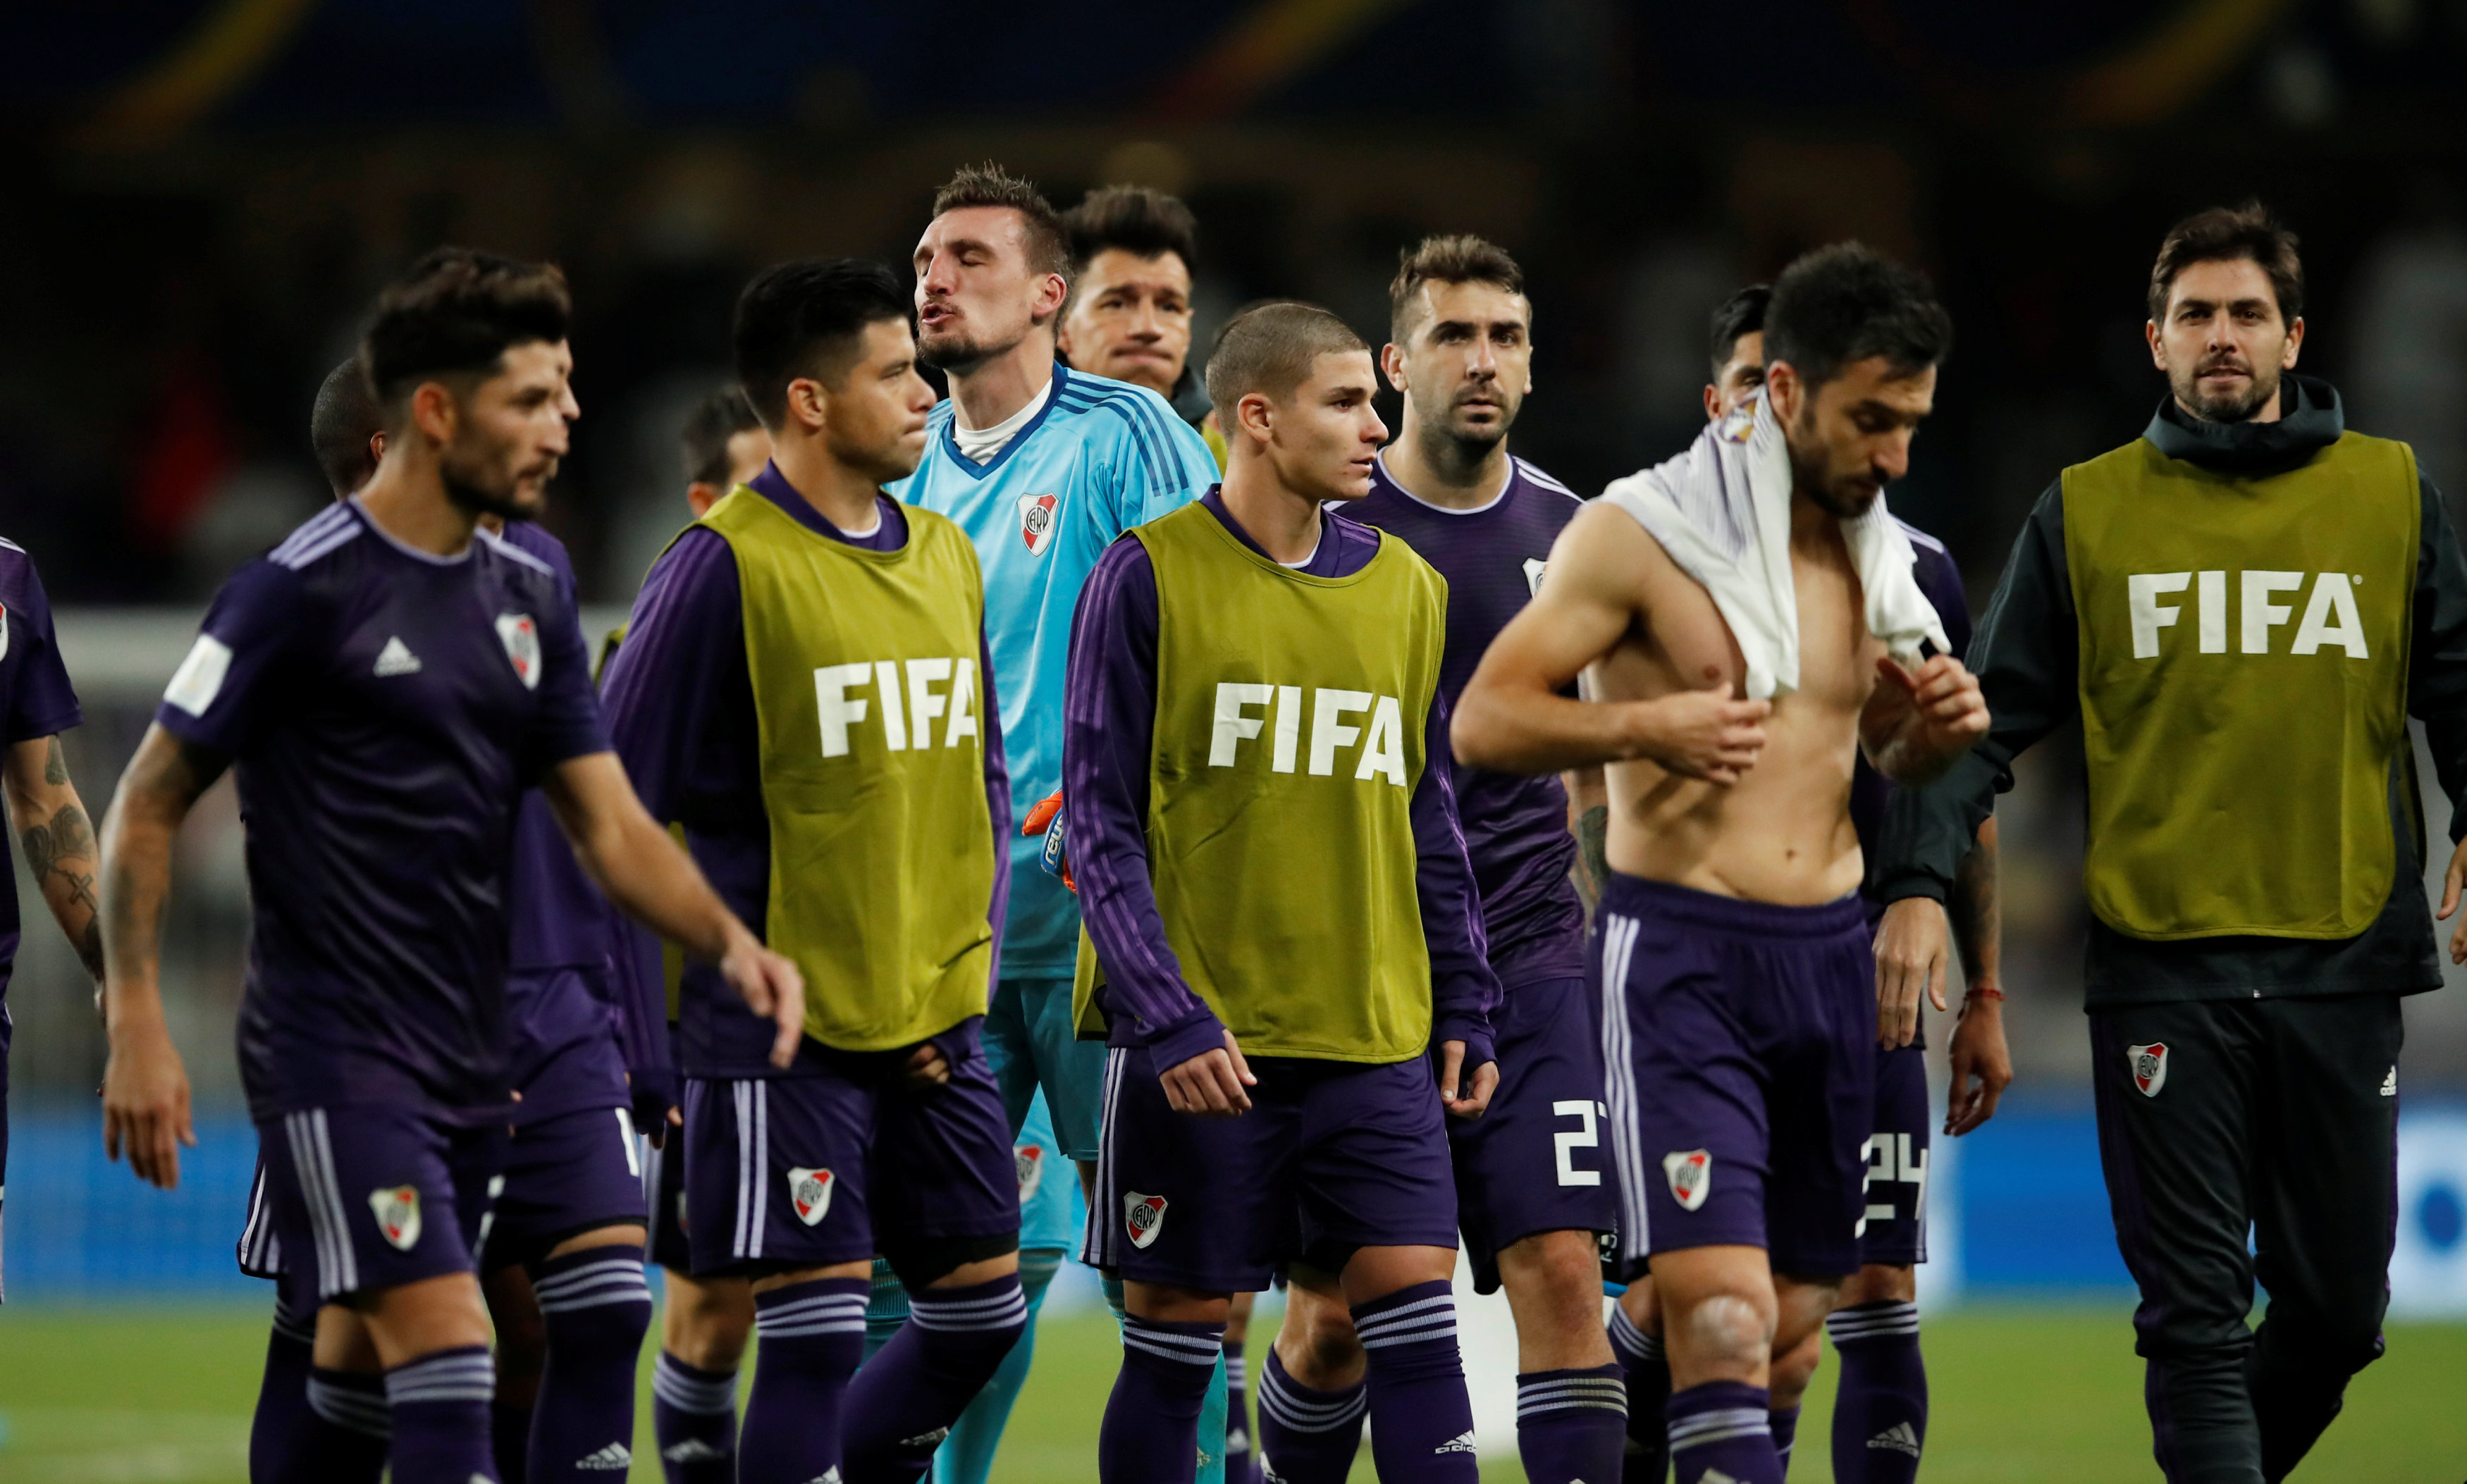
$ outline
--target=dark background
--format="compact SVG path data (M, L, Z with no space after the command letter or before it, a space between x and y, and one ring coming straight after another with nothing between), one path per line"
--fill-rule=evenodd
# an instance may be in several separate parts
M1188 0L1184 3L783 5L724 0L83 0L0 9L0 531L32 549L62 607L197 606L236 563L268 546L326 497L306 447L308 400L383 281L440 240L558 260L575 283L580 425L552 509L594 602L620 604L683 513L674 438L685 405L722 376L728 307L749 272L782 256L858 252L904 262L935 188L961 162L992 157L1040 180L1059 205L1114 179L1179 190L1200 216L1202 331L1244 300L1276 293L1324 301L1378 342L1397 248L1429 231L1480 231L1520 256L1536 307L1537 384L1514 446L1582 492L1677 451L1697 426L1709 309L1807 247L1853 235L1926 268L1956 313L1958 344L1894 509L1949 540L1982 604L2025 509L2062 466L2133 438L2161 394L2141 341L2143 285L2161 234L2187 211L2258 194L2302 233L2312 290L2304 368L2338 382L2358 427L2412 440L2436 480L2467 487L2467 0L2113 0L1982 5L1956 0L1776 0L1751 7L1560 0ZM2062 742L2043 748L2006 809L2015 1032L2026 1073L2048 1080L2078 1069L2078 796ZM89 689L98 716L76 759L97 810L146 707ZM2467 1086L2467 1014L2419 1001L2411 1067ZM38 922L14 1001L76 1001ZM189 941L206 1002L237 991L228 931ZM198 912L238 911L236 861L208 868ZM68 1084L87 1071L81 1055L31 1072Z

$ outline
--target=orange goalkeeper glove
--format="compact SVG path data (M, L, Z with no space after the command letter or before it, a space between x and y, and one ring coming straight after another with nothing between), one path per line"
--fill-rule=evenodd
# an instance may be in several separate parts
M1075 894L1077 889L1067 857L1061 791L1057 791L1031 808L1023 824L1023 837L1044 836L1040 863L1047 872L1059 877L1067 888Z

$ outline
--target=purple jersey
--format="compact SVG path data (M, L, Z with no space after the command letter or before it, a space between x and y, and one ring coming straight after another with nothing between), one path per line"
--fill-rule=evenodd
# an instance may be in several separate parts
M1921 592L1935 607L1950 641L1953 657L1965 661L1972 622L1958 569L1941 541L1899 519L1895 520L1915 551L1914 578ZM1876 838L1894 786L1869 765L1863 753L1856 762L1849 812L1864 853L1873 860ZM1871 922L1881 919L1886 905L1870 897L1867 905Z
M1439 693L1451 710L1481 658L1504 627L1527 605L1537 587L1551 545L1581 506L1574 493L1523 460L1509 459L1509 478L1494 501L1472 510L1445 509L1417 500L1393 481L1381 456L1369 496L1346 507L1346 515L1398 535L1444 577L1448 586L1445 651ZM1520 776L1456 764L1454 771L1456 801L1480 894L1491 962L1504 986L1585 976L1583 908L1571 876L1577 851L1569 827L1567 793L1556 775Z
M48 599L31 557L17 545L0 538L0 747L58 734L81 724L81 711L57 650ZM5 1057L9 1025L4 1001L21 932L13 876L0 883L0 1057Z
M384 1102L451 1118L501 1115L506 1098L507 873L522 793L561 761L608 749L572 600L550 565L483 531L464 554L445 559L396 543L351 502L329 507L225 583L155 717L175 737L236 760L254 910L248 980L238 1029L242 1079L258 1122L314 1107Z
M683 826L689 847L720 898L758 934L765 930L771 861L752 680L743 631L742 596L735 556L725 538L706 528L690 527L654 563L633 608L626 634L604 676L611 734L636 788L654 818ZM686 1076L757 1079L777 1074L767 1060L776 1027L750 1013L712 965L688 961L679 986L680 1056ZM907 541L907 521L897 502L878 496L879 528L865 537L849 537L815 509L771 464L749 486L815 531L867 550L895 551ZM1011 811L989 661L980 649L985 767L998 854L1007 860ZM653 984L661 981L657 954L646 933L629 929L630 973ZM997 871L991 921L1001 923L1008 872Z
M1081 593L1071 649L1064 750L1070 852L1091 937L1106 949L1107 982L1099 992L1113 1046L1147 1048L1160 1071L1222 1045L1222 1024L1183 980L1145 870L1160 607L1153 564L1138 540L1121 540L1107 549ZM1433 1042L1463 1040L1468 1067L1495 1059L1487 1015L1497 997L1496 978L1488 969L1452 791L1447 703L1436 697L1425 723L1426 765L1409 805L1418 856L1417 890L1434 984ZM1297 570L1317 577L1346 577L1367 566L1382 539L1376 530L1330 512L1316 551ZM1202 501L1230 532L1265 556L1212 487Z

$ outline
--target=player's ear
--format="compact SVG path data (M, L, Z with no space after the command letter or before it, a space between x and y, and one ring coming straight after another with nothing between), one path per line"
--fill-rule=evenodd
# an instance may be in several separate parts
M1787 362L1776 361L1769 363L1765 372L1766 402L1779 420L1786 425L1796 421L1800 413L1800 404L1806 388L1794 367Z
M2152 355L2154 366L2162 371L2168 369L2161 328L2155 320L2145 322L2145 337Z
M1237 422L1241 431L1250 435L1263 443L1273 440L1273 404L1263 392L1252 392L1244 394L1238 401L1235 408Z
M2299 315L2289 326L2288 336L2281 357L2281 370L2293 370L2297 365L2304 333L2305 322Z
M821 382L812 378L800 377L789 382L785 393L785 425L819 434L827 424L828 393Z
M441 382L427 381L418 386L410 398L410 412L413 425L428 438L440 443L451 442L459 424L460 407L452 392Z
M1403 349L1392 341L1382 347L1379 356L1381 370L1392 388L1401 394L1407 391L1405 365Z

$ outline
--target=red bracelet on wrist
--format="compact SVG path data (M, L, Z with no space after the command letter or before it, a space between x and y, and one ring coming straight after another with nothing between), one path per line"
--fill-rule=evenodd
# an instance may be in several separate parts
M1965 1002L1981 1000L1988 1000L2001 1002L2007 999L2006 994L2000 989L1988 986L1970 988L1963 997Z

